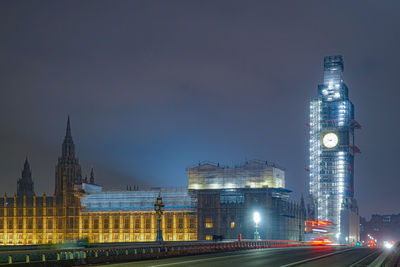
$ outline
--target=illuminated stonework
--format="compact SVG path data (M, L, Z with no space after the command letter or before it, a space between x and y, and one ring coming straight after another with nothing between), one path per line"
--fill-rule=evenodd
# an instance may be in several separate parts
M54 196L48 197L44 195L40 197L34 196L30 198L6 197L0 198L0 245L23 245L57 243L67 240L88 238L89 242L97 243L110 242L130 242L155 241L157 228L155 212L150 210L138 211L91 211L87 210L79 204L79 198L75 198L75 205L66 205L57 202ZM166 211L162 217L162 227L165 241L172 241L197 240L197 217L191 208L183 208L172 211ZM134 194L136 192L126 192Z
M197 240L196 198L190 195L188 190L161 189L151 190L112 192L101 192L101 187L95 184L94 173L91 169L90 180L82 179L80 163L75 154L75 148L72 138L69 118L62 148L62 152L56 167L55 195L51 196L36 196L33 191L33 185L29 165L26 160L22 176L18 183L18 195L0 198L0 245L28 245L56 243L60 243L68 240L87 239L91 242L133 242L156 241L157 221L154 210L154 203L160 191L166 206L162 219L163 236L165 241L182 241Z

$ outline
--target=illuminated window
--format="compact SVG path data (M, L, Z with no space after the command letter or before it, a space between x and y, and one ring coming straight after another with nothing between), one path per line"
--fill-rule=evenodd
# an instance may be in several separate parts
M183 228L183 218L179 218L178 221L178 228L181 229Z
M141 225L140 220L140 218L136 218L135 223L135 229L140 229L141 228L140 223Z
M206 240L212 240L212 235L206 235Z
M71 229L75 228L74 227L74 222L73 218L69 218L68 228ZM61 227L60 224L60 220L62 219L59 219L58 225L58 229L62 229L62 220L61 223Z
M43 209L39 207L40 208L37 208L36 212L36 216L42 216L43 214Z
M99 227L99 219L95 218L97 219L94 219L93 225L93 229L97 230Z
M62 219L58 219L58 229L62 229ZM72 218L71 217L71 219L72 219Z
M230 224L230 228L232 229L235 228L235 223L233 220Z
M145 227L146 229L150 229L151 227L151 223L150 218L146 218L145 221ZM147 238L146 236L146 240L149 240Z
M86 217L86 219L84 219L84 230L88 230L89 226L89 221Z
M129 229L130 227L130 218L125 218L124 223L124 227L125 229Z
M170 229L172 228L172 219L173 218L169 217L167 219L167 228Z
M213 228L213 223L211 218L206 218L205 221L205 228Z
M38 230L42 230L43 228L43 220L42 219L38 219L37 222L37 228Z
M191 217L190 220L190 227L189 225L190 229L194 229L196 226L195 227L196 223L195 218Z

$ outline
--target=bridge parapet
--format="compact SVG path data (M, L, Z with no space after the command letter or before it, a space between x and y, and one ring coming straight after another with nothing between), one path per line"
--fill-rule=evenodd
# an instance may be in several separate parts
M183 256L223 252L251 249L278 247L309 246L308 242L294 241L233 241L231 242L194 242L186 243L182 242L178 243L164 243L132 244L120 246L85 248L57 250L35 250L4 252L0 252L0 265L7 265L12 264L18 266L22 266L26 265L33 266L41 266L45 263L50 266L53 264L58 263L63 266L73 266L111 262L123 262L139 260Z

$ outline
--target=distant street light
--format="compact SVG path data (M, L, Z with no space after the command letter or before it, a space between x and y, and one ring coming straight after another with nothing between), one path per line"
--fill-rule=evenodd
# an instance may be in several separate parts
M162 202L162 198L160 194L159 192L159 194L154 205L154 208L156 212L157 218L158 227L157 230L157 236L156 241L158 242L162 242L163 240L162 232L161 227L161 217L163 213L164 209L164 203Z
M255 240L260 240L260 236L258 232L258 225L261 219L259 212L254 212L253 215L253 220L255 224L255 228L254 237Z

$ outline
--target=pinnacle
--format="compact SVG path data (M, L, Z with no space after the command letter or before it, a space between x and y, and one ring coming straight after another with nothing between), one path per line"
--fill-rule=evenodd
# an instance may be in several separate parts
M70 118L68 114L67 124L66 133L66 137L71 137L71 131L70 122Z
M28 158L27 155L25 161L24 166L24 170L29 170L30 169L29 160L28 162Z

